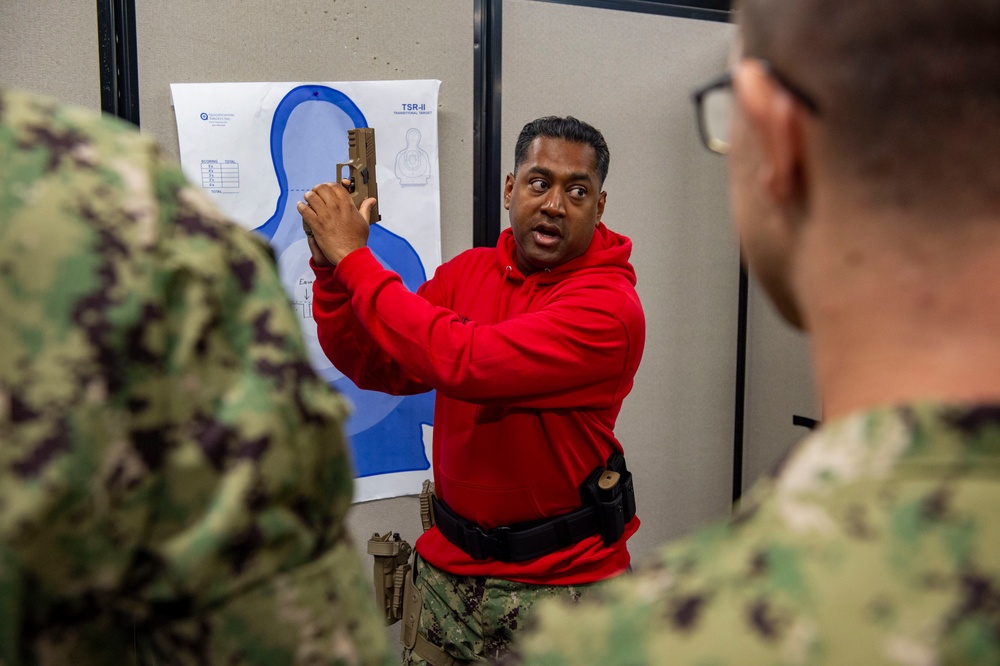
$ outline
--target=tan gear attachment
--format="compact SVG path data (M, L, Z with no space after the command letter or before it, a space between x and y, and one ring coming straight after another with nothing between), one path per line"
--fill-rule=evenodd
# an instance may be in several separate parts
M402 610L403 616L403 624L400 635L400 641L405 648L413 649L418 637L418 629L422 606L422 595L415 585L412 575L408 575L405 580L404 587L404 597Z
M403 647L412 651L412 653L432 666L464 666L473 662L459 659L450 655L441 648L418 634L419 620L423 606L421 591L416 587L412 575L407 575L405 582L405 595L403 605L403 624L400 634L400 640Z
M382 535L374 533L367 543L367 552L374 556L373 577L376 590L376 603L382 608L386 626L391 625L400 620L403 614L404 586L411 568L409 561L413 548L397 534L390 531Z
M422 485L422 489L419 495L420 510L420 514L423 531L425 532L432 528L435 524L434 508L432 499L435 497L435 490L433 482L429 480L425 480Z

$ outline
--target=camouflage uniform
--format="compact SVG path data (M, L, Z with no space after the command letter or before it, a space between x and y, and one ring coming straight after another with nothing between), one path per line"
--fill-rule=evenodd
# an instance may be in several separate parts
M607 581L579 585L535 585L481 576L456 576L435 568L417 555L415 585L422 592L424 609L420 616L417 633L433 645L444 650L448 658L453 658L457 663L494 660L505 655L518 629L523 626L536 604L545 599L558 598L574 603ZM402 655L405 666L422 666L429 663L407 648Z
M965 408L925 405L861 413L820 429L794 451L775 478L758 484L732 523L712 527L664 549L640 573L607 586L576 608L545 606L535 615L539 620L518 650L529 665L665 663L698 666L741 664L796 665L843 664L913 666L1000 664L1000 406Z
M343 527L353 485L340 426L346 406L310 369L304 345L265 244L254 235L226 221L160 155L153 141L112 120L29 95L0 93L0 665L23 665L385 663L389 647L359 558Z

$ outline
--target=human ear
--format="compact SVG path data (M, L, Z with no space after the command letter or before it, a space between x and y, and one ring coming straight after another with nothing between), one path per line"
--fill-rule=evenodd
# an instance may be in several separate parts
M734 92L738 104L758 142L760 159L758 173L760 187L780 206L798 205L806 193L805 166L805 152L807 148L804 133L804 115L807 111L769 73L760 61L749 59L738 64L734 77Z
M606 203L606 191L602 191L599 196L597 204L597 220L600 221L603 215Z
M515 178L513 173L508 173L506 177L504 196L504 208L509 211L512 192Z

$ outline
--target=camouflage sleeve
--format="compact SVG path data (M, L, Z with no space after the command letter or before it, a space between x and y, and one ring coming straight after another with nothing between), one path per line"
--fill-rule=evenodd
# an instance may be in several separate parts
M867 413L824 429L798 446L776 478L759 481L732 522L707 528L659 551L637 574L612 581L574 607L548 604L535 617L536 624L516 650L520 662L539 666L666 663L686 666L891 664L897 666L1000 664L1000 524L995 519L997 503L996 475L1000 465L1000 412L994 408L945 419L933 408Z
M548 602L541 606L510 662L545 666L603 664L635 665L661 663L689 666L733 666L747 664L784 664L767 641L759 642L746 623L752 592L728 585L737 574L728 580L704 574L705 562L697 562L693 553L709 544L722 545L725 539L720 529L699 534L702 543L690 549L687 543L663 551L640 571L609 582L575 605ZM767 622L767 605L760 597L760 619ZM735 560L739 557L732 551L729 555Z
M152 141L111 121L30 96L0 93L0 443L0 664L37 663L107 664L162 663L290 664L295 663L386 663L388 638L375 611L371 590L342 522L352 493L351 470L340 425L346 414L345 402L312 372L303 342L265 243L223 219L175 167L165 163Z

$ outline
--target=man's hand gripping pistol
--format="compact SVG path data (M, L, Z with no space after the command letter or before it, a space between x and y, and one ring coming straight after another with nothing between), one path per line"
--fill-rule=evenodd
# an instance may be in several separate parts
M361 203L369 197L377 199L375 132L374 128L354 128L348 130L349 158L348 163L338 163L336 169L337 177L349 181L349 185L345 185L356 207L360 208ZM369 223L374 224L381 219L377 202L372 208ZM311 236L313 232L304 220L303 229L307 236ZM344 167L349 167L349 176L344 179L343 174Z

